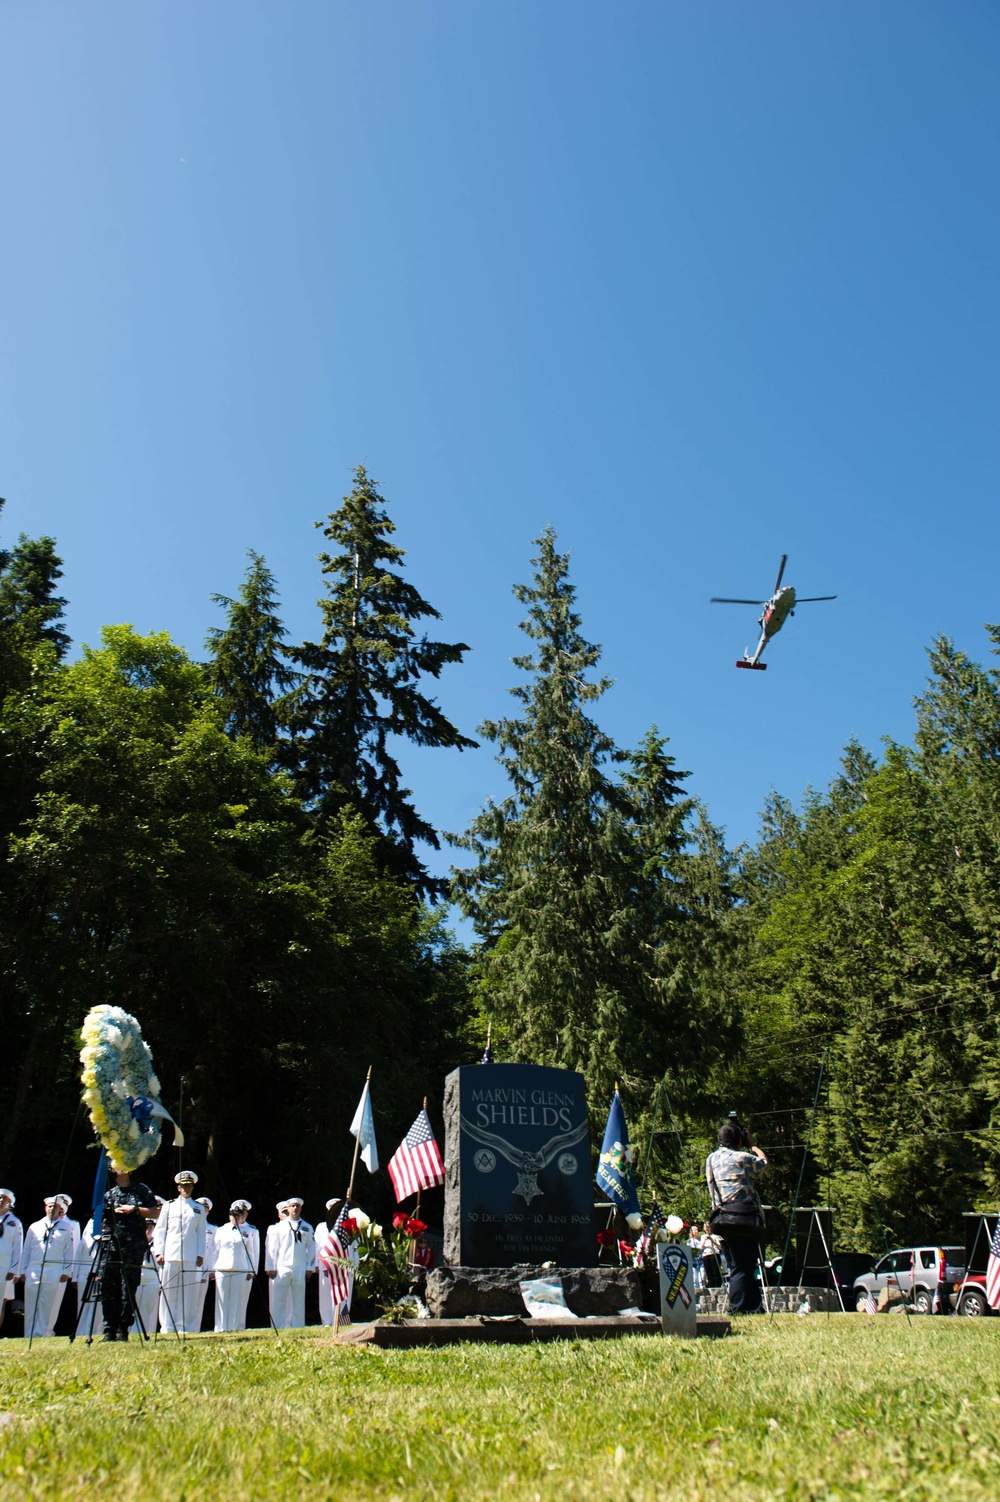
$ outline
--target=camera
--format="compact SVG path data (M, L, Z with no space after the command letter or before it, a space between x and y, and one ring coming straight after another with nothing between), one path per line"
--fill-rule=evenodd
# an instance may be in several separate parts
M751 1141L749 1129L741 1122L737 1111L731 1110L728 1114L728 1121L740 1134L743 1150L749 1150Z

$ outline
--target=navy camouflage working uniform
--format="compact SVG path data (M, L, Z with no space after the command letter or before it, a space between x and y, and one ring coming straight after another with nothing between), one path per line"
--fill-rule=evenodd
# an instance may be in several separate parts
M101 1298L106 1338L125 1340L132 1322L135 1297L141 1278L142 1265L147 1253L146 1219L138 1213L139 1207L157 1209L157 1200L146 1184L132 1180L127 1187L114 1186L105 1193L100 1239L104 1258ZM131 1214L116 1214L116 1207L125 1205L134 1207Z

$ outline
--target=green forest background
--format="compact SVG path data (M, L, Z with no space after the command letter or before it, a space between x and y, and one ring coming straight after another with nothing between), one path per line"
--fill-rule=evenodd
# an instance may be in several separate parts
M509 788L463 832L434 831L414 807L394 755L401 741L428 747L474 747L430 696L443 667L461 664L469 648L428 637L438 615L408 578L385 501L363 469L323 527L321 640L294 645L281 624L277 581L253 552L238 599L220 596L201 662L169 640L116 624L71 662L56 541L23 537L0 556L0 1037L0 1181L16 1188L23 1217L35 1218L42 1194L69 1189L84 1220L96 1158L79 1104L78 1031L87 1008L106 1001L135 1013L153 1050L167 1106L183 1108L185 1156L221 1209L236 1192L254 1200L261 1225L279 1194L302 1193L310 1220L347 1184L352 1143L347 1130L369 1064L383 1163L427 1096L438 1132L443 1075L480 1057L490 1023L496 1058L583 1070L598 1142L616 1079L635 1143L643 1199L700 1219L707 1210L702 1167L722 1114L737 1107L768 1154L776 1242L805 1164L799 1202L837 1205L837 1242L844 1250L956 1239L962 1213L997 1201L1000 810L1000 676L935 640L912 745L846 746L839 778L798 805L772 792L756 845L728 849L653 725L637 748L618 748L599 726L600 650L585 639L566 559L549 529L536 540L528 582L514 586L526 618L512 701L475 733L494 746ZM383 1215L393 1203L385 1170L370 1182L362 1171L358 1199ZM452 883L430 875L422 857L449 840L456 849ZM163 1148L146 1175L158 1192L169 1193L175 1157ZM449 898L467 919L468 944L447 929ZM1000 627L988 627L988 650L1000 652Z

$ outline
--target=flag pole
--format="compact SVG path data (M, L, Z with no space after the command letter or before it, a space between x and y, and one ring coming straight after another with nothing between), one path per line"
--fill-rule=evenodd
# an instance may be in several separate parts
M357 1163L359 1154L361 1130L360 1126L355 1142L350 1179L346 1197L348 1208L352 1201ZM373 1067L369 1066L366 1078L363 1099L367 1096Z

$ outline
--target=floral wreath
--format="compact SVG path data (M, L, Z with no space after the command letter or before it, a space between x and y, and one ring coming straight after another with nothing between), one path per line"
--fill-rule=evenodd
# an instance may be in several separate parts
M81 1035L84 1046L79 1056L82 1065L83 1101L87 1105L94 1130L116 1168L130 1172L143 1164L155 1153L161 1142L161 1118L172 1120L159 1100L160 1083L152 1069L152 1053L143 1039L137 1019L116 1006L102 1005L92 1008L85 1019ZM184 1138L174 1137L179 1146Z

